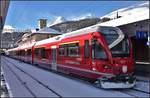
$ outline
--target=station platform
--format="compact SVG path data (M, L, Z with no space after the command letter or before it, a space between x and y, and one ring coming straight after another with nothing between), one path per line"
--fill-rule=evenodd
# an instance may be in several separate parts
M135 63L135 70L134 70L136 75L146 77L150 77L150 64L148 63L149 64L144 64L140 63L142 64L138 63Z
M57 74L46 70L44 70L35 66L16 60L7 57L1 56L1 66L4 77L8 91L9 95L9 97L135 97L134 95L116 90L108 90L97 88L87 84L82 83L82 82L71 79ZM149 95L144 93L140 97L146 96L147 97Z

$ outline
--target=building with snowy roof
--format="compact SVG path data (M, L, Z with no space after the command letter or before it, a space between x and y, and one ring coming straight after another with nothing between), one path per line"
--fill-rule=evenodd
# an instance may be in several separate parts
M20 40L19 39L17 43L18 45L19 46L30 45L31 44L38 41L49 38L59 35L64 34L56 30L52 29L48 27L45 27L39 30L40 31L32 32L24 34Z

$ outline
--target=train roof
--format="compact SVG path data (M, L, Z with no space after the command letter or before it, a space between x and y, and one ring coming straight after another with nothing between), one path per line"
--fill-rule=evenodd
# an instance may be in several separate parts
M25 45L18 47L7 50L8 52L11 51L19 50L33 48L31 47L35 45L35 42L29 45Z
M29 45L25 45L18 47L18 50L25 49L32 48L32 45L33 47L36 43L37 42L33 42L33 43Z
M98 25L94 25L89 27L88 27L74 31L70 32L60 35L56 36L52 38L50 38L40 41L37 42L36 45L40 45L45 44L52 42L56 42L62 40L62 39L71 37L81 35L86 34L90 32L93 32L100 31L100 28L103 27L111 27L109 26L102 26Z
M14 48L7 50L9 53L9 51L13 51L18 50L18 47Z
M58 35L58 36L46 39L36 42L35 46L36 45L40 45L49 43L59 41L62 36L63 35Z
M95 25L81 29L74 31L70 32L60 35L50 38L46 39L36 42L33 43L29 45L24 45L20 47L14 48L16 49L12 49L10 50L20 49L18 50L30 48L35 45L35 46L40 45L46 44L54 42L61 41L62 39L71 37L81 35L86 34L90 32L93 32L100 31L100 29L106 27L116 28L118 27L106 26L102 26L99 24L97 24Z

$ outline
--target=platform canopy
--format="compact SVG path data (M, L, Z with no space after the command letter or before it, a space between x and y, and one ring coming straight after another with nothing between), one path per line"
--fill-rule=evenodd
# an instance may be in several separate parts
M2 32L3 25L4 25L7 13L9 4L9 0L0 0L0 28ZM0 31L0 33L1 33L1 32Z
M112 20L105 22L101 23L101 25L106 26L120 26L129 24L141 21L148 20L149 18L149 2L147 2L143 3L134 5L124 8L119 9L108 14L103 16L104 17L100 17L102 18L106 17L112 19ZM118 15L118 19L117 17Z

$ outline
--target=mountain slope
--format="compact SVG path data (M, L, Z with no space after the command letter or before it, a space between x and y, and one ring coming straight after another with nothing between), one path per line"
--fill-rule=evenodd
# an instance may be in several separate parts
M53 21L49 23L48 22L48 27L51 26L64 22L66 22L66 19L64 17L60 16L57 16L59 17L55 17L57 18Z
M64 33L73 31L83 28L93 25L94 25L101 21L99 18L86 18L88 19L84 19L76 21L68 21L61 23L51 26L49 27L59 31Z

